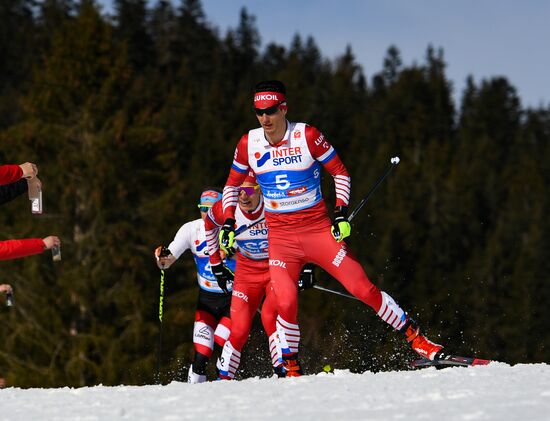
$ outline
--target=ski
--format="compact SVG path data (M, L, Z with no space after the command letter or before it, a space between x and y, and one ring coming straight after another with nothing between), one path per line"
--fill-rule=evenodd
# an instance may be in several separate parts
M423 358L415 360L411 362L411 367L418 368L434 366L438 367L451 366L465 366L486 365L490 363L490 360L481 359L473 357L465 357L454 355L442 353L438 353L433 360Z

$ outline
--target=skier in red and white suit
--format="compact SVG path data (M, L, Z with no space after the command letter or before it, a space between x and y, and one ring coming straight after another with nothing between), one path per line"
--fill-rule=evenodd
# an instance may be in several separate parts
M268 229L264 219L264 203L254 176L251 172L238 189L238 205L235 212L236 225L237 261L233 287L230 315L232 322L232 327L230 335L224 346L218 365L220 379L233 379L240 363L241 351L248 338L253 318L263 298L266 297L262 307L261 318L264 329L269 339L269 346L274 372L280 377L284 377L285 373L282 364L282 357L277 338L276 327L276 301L270 281L270 274L268 262ZM217 202L208 213L205 223L207 243L209 247L210 261L212 268L221 263L221 259L218 238L219 231L225 219L221 202Z
M254 171L264 197L266 221L269 227L269 261L271 278L277 299L278 312L277 327L287 376L300 375L301 370L297 357L300 332L297 320L297 285L299 273L305 262L312 262L320 266L341 283L349 292L374 309L382 319L396 329L403 332L415 351L426 358L432 359L443 347L429 341L421 334L416 324L387 293L381 291L370 281L362 267L343 240L350 234L351 228L347 218L347 209L350 199L351 181L348 172L332 146L319 130L304 123L296 123L286 120L287 107L285 85L279 81L265 81L258 84L255 89L254 108L261 127L251 130L240 139L235 152L233 163L223 194L224 215L226 219L219 236L221 248L226 249L234 240L234 218L239 186L250 170ZM335 180L336 204L333 222L329 218L321 190L321 167L325 168Z

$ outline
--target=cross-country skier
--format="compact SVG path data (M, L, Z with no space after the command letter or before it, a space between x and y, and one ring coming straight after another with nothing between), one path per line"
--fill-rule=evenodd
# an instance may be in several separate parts
M443 348L421 334L417 324L402 310L389 294L382 292L370 281L362 267L343 240L350 235L351 229L347 214L350 199L351 181L347 170L334 149L321 132L311 125L287 121L286 87L279 81L264 81L256 85L254 99L254 109L261 127L251 130L241 137L236 148L233 163L223 194L224 215L226 219L219 235L221 249L226 249L234 242L235 212L238 196L238 188L250 169L255 173L263 194L266 220L269 227L269 259L270 273L277 300L277 327L287 375L299 375L301 370L298 358L298 343L300 332L297 320L297 286L300 270L304 263L312 262L320 266L336 279L352 294L371 307L381 318L395 329L403 333L414 350L425 358L432 359ZM336 206L332 223L329 217L321 191L320 181L322 166L334 177L336 196Z
M185 223L178 231L164 253L161 245L154 251L158 267L162 269L168 269L186 250L190 250L196 263L199 292L194 324L193 339L195 351L194 360L189 370L188 377L188 383L201 383L206 381L206 368L216 343L222 348L229 335L231 324L229 313L231 298L231 284L219 285L210 267L208 249L206 241L204 220L208 211L222 196L221 191L216 189L205 189L200 196L199 207L201 218ZM227 258L224 262L225 267L232 271L235 269L235 261Z
M233 379L240 363L241 351L248 338L253 318L263 298L265 297L262 307L261 316L262 323L269 340L269 347L274 371L280 378L285 376L276 330L276 301L270 281L268 258L268 229L264 219L264 206L262 196L254 175L251 172L238 189L238 205L235 212L237 231L236 241L238 248L236 255L237 262L234 280L231 307L231 332L218 361L219 375L220 379ZM217 202L210 211L205 221L207 242L209 247L212 269L223 281L224 271L220 254L218 238L219 231L224 221L222 202ZM305 287L313 286L312 270L301 275Z

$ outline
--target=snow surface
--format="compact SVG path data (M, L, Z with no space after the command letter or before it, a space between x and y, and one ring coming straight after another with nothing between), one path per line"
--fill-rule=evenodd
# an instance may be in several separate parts
M488 366L456 367L437 370L433 367L414 371L388 372L353 374L346 370L338 370L333 374L321 374L285 379L265 379L253 378L240 381L220 381L193 385L176 382L167 385L70 388L50 389L23 389L11 388L0 390L0 420L152 420L156 421L193 419L220 420L407 420L550 420L550 364L523 364L512 366L502 363L493 363Z

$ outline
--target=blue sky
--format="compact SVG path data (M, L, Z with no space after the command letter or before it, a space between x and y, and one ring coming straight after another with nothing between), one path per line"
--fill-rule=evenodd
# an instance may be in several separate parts
M304 38L312 35L324 57L333 59L342 54L349 44L368 79L381 69L384 56L390 45L397 45L405 65L423 62L428 44L444 50L448 78L453 81L456 98L460 97L467 76L472 75L476 81L495 76L506 76L516 88L524 106L550 106L550 1L541 0L332 0L201 0L208 21L224 35L228 28L237 26L241 8L245 7L254 16L262 39L262 47L272 41L288 47L293 36L298 33ZM108 12L113 0L98 0ZM179 4L179 0L172 0L172 4ZM157 0L149 0L151 6Z

